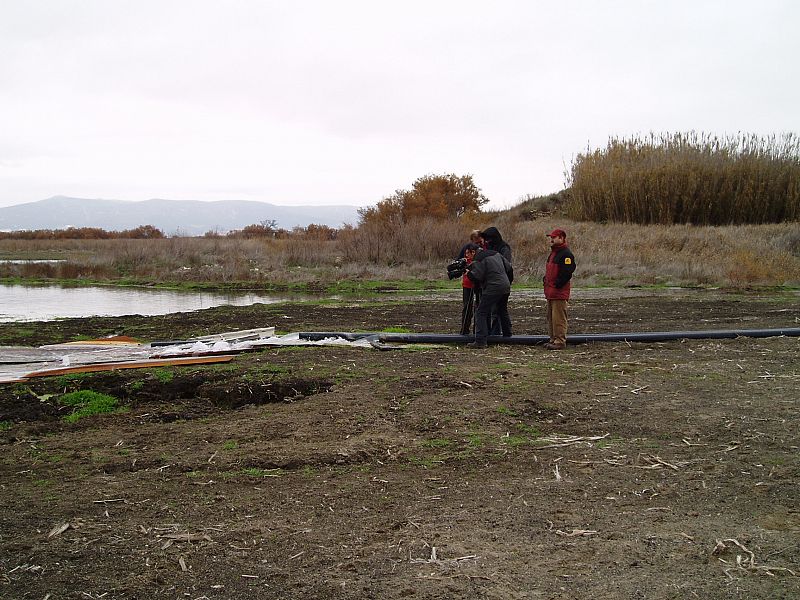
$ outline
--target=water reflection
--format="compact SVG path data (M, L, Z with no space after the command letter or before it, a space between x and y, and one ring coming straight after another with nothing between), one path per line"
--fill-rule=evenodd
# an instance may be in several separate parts
M193 311L221 305L231 305L242 306L257 303L270 303L309 298L296 295L267 295L255 293L229 293L165 290L141 288L83 287L70 288L50 286L0 285L0 322L55 320L61 318L97 316L117 316L137 314L150 316L179 312Z

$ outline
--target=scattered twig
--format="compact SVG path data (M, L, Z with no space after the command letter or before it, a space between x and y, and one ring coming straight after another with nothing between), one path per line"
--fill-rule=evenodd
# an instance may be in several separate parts
M63 533L72 526L69 522L57 525L48 533L47 537L50 538L57 536Z
M430 557L426 559L420 558L415 559L410 557L410 548L409 551L409 562L413 564L418 564L422 563L429 564L435 563L439 565L445 565L450 564L458 567L463 561L472 560L476 560L480 557L477 555L466 555L452 559L443 559L439 556L437 547L433 546L430 550ZM482 578L484 577L476 576L476 578Z
M649 469L656 469L665 466L675 471L679 471L680 467L674 464L668 462L655 455L639 454L640 459L649 464L645 466L638 465L638 468ZM684 463L680 466L682 466L688 463Z
M718 557L721 562L727 562L718 556L730 548L726 543L736 546L745 554L736 554L736 568L743 571L763 573L770 576L775 576L776 573L787 573L793 576L797 576L796 572L789 568L763 565L756 565L755 554L735 538L728 538L723 540L717 540L716 546L712 551L712 555ZM732 579L732 577L729 572L733 569L726 569L725 574Z
M682 442L688 446L704 446L708 444L696 443L690 442L688 439L684 438L683 437Z
M569 533L561 530L557 530L554 532L558 535L566 537L588 537L599 534L597 530L572 529Z
M32 565L25 563L14 568L9 571L9 573L13 573L18 570L22 572L33 572L42 571L43 567L39 565Z
M608 433L600 436L571 436L553 435L546 437L539 438L540 441L549 443L549 445L542 446L538 446L537 449L542 449L567 446L582 443L588 443L601 440L611 435Z

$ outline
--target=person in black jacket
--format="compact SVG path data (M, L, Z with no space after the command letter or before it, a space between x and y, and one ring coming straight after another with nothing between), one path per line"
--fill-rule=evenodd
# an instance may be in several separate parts
M500 254L507 260L509 264L513 264L511 246L503 239L501 234L496 227L491 227L479 232L487 249L496 251ZM502 330L502 325L497 315L494 311L490 316L490 324L489 335L500 335ZM510 283L513 283L513 265L509 275Z
M487 249L495 251L499 253L511 264L513 264L512 257L512 251L511 247L502 237L499 231L496 227L490 227L480 232L479 232L486 245Z
M497 314L503 337L510 337L512 333L512 327L508 311L508 301L510 293L513 272L510 262L501 254L493 250L480 250L475 256L468 272L468 277L481 288L481 299L475 314L475 341L467 345L472 348L486 348L490 325L489 318L494 310Z

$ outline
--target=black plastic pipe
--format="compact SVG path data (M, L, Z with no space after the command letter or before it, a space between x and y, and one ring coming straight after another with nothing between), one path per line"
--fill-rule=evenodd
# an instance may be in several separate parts
M780 328L772 329L723 330L622 333L584 334L572 334L568 336L568 343L575 344L597 342L655 342L688 339L731 339L740 337L761 338L780 336L800 337L800 328ZM473 336L465 336L457 334L397 333L383 333L379 332L363 333L335 332L300 332L299 337L306 340L317 341L327 338L339 338L352 341L368 338L383 343L447 343L464 344L474 340ZM489 336L488 343L493 344L528 345L539 345L550 341L547 335L520 335L511 337Z

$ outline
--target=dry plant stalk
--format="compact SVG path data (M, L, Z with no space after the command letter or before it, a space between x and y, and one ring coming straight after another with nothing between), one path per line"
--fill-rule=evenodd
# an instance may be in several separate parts
M756 561L755 554L735 538L728 538L723 540L717 540L716 545L711 554L718 557L730 548L726 544L726 542L735 546L746 554L736 554L736 568L743 571L756 572L762 573L774 577L776 573L787 573L792 576L797 576L796 572L789 568L764 565L756 565ZM725 573L730 577L729 568ZM728 563L721 558L719 558L720 561Z
M572 529L571 531L567 532L560 530L556 530L556 534L560 536L567 537L590 537L598 534L598 531L594 530L576 529Z

